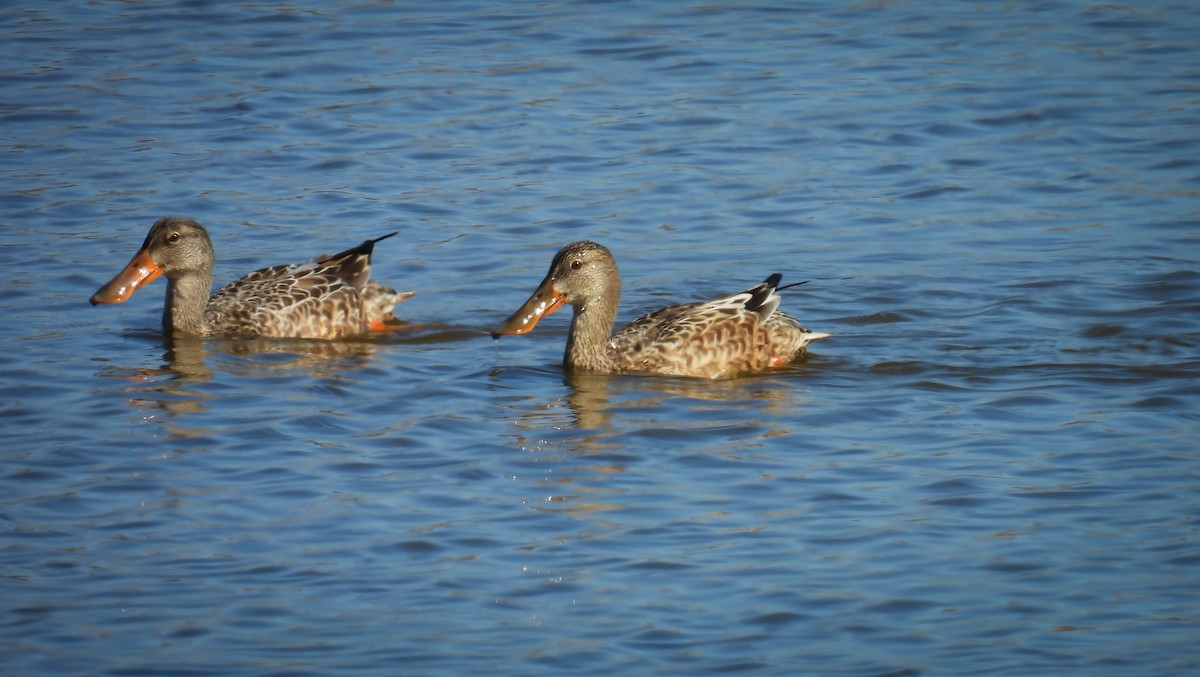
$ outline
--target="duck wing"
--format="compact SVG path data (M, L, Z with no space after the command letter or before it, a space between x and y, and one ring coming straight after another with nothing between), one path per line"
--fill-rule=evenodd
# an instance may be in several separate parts
M395 292L370 280L370 256L376 242L396 234L392 233L333 255L323 255L305 263L275 266L256 270L222 287L211 297L206 313L206 323L223 335L330 339L366 333L372 321L384 317L370 317L364 301L368 295L372 313L383 314L378 308L388 292L400 301L411 296L411 292Z
M826 333L808 331L788 315L778 311L781 299L777 292L782 275L773 274L763 282L743 292L709 301L672 306L639 318L615 334L609 342L609 354L622 370L697 377L720 378L760 372L788 364L804 351L810 341L831 336Z

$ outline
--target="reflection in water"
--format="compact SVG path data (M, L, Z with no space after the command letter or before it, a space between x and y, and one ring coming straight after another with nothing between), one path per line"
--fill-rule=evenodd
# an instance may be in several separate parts
M723 381L608 374L566 374L563 379L566 391L549 401L518 400L508 405L516 409L514 442L529 454L528 461L541 478L537 487L547 493L528 499L541 509L595 517L599 513L630 508L622 494L639 481L628 476L617 482L613 475L637 474L662 463L673 464L701 449L727 457L739 456L739 448L764 446L764 439L793 433L800 399L798 373L784 372L772 376ZM731 440L729 447L713 450L709 442L715 432Z
M370 367L380 351L399 350L401 346L462 341L479 337L483 331L429 324L406 324L395 326L391 332L350 340L329 341L292 339L204 339L192 337L164 337L156 333L131 335L127 338L161 341L163 348L162 365L157 367L133 367L107 366L99 372L100 376L128 380L129 403L154 415L160 412L172 415L193 414L207 411L206 403L219 395L205 385L221 380L219 373L262 382L263 390L284 390L284 381L339 378L345 381L346 375Z
M692 433L699 429L732 426L758 425L768 418L781 428L769 432L773 434L790 432L790 426L780 415L797 405L794 384L786 374L721 381L653 376L598 374L566 374L563 379L567 393L522 412L514 424L524 433L518 438L527 441L528 432L573 430L579 433L557 442L578 445L569 451L587 453L605 450L604 439L613 435L633 432L625 422L639 422L660 432ZM688 427L660 428L655 425L654 411L668 410L676 420L680 409L691 413Z
M164 364L160 371L172 376L171 381L196 382L210 381L212 377L212 373L205 363L205 348L202 340L190 337L178 338L166 337L164 341L165 351L163 355Z
M612 417L623 412L635 415L650 414L657 410L681 408L694 414L693 425L678 430L691 432L698 428L708 428L751 423L748 418L760 419L766 414L789 408L794 405L794 394L787 381L769 377L757 377L720 381L698 379L588 374L567 375L564 380L570 390L565 399L566 406L573 412L575 426L613 432ZM651 416L648 422L653 424L655 418Z
M574 426L579 429L602 431L590 439L592 442L612 432L612 414L609 410L610 403L616 394L616 386L613 382L615 376L611 374L587 374L565 373L564 382L569 389L564 400L565 405L572 413Z
M131 395L127 401L133 406L147 411L149 417L160 411L173 414L195 413L205 411L205 401L210 397L193 388L197 384L211 381L213 375L206 363L206 356L209 351L202 340L194 338L162 338L164 350L162 367L134 367L106 366L99 372L99 376L124 380L130 384L123 390Z
M223 370L239 376L254 377L270 377L301 372L317 378L325 378L362 368L368 365L378 352L379 344L367 341L316 341L285 339L257 339L253 340L225 340L212 343L213 355Z
M99 375L128 380L129 403L148 412L149 417L165 413L173 417L207 411L206 403L219 395L206 389L204 385L214 380L214 370L245 378L260 379L326 378L364 368L372 361L380 347L378 342L362 341L253 340L219 340L188 337L167 337L162 339L163 363L158 367L105 367ZM199 433L195 430L176 430L185 437Z

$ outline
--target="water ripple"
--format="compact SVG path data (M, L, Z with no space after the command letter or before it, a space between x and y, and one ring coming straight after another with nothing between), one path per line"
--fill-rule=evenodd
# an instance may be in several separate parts
M1193 674L1198 664L1189 591L1200 552L1188 531L1196 458L1200 275L1196 267L1195 10L1189 7L1031 4L996 13L975 5L770 6L477 4L438 5L140 5L101 3L20 8L0 18L5 45L0 263L8 271L0 375L7 466L1 471L6 667L15 674L359 674L813 672L836 674ZM731 382L566 376L559 365L568 324L564 310L529 335L494 342L485 334L533 289L559 245L586 237L614 250L623 274L621 317L743 289L775 269L810 284L786 291L782 307L812 329L834 333L789 370ZM215 233L218 281L396 229L402 235L374 254L377 276L419 293L399 309L415 325L386 339L340 342L162 341L160 282L120 307L88 308L86 296L127 261L150 223L167 212L195 215Z

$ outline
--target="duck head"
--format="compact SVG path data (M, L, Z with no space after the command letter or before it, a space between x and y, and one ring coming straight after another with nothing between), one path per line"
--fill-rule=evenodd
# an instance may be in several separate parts
M615 261L610 251L600 244L589 241L580 241L568 245L559 250L552 261L549 272L534 292L522 306L491 333L494 339L506 334L523 334L532 330L541 319L568 303L574 307L577 315L594 306L615 310L620 292L620 281Z
M121 303L129 299L136 290L165 274L168 279L176 279L189 273L211 274L215 256L210 237L204 227L192 219L180 217L166 217L156 222L149 231L141 247L124 269L89 298L92 305Z

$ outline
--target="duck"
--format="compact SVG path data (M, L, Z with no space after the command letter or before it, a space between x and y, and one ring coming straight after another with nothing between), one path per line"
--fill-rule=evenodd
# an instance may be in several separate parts
M259 269L223 286L210 296L215 256L209 232L192 218L168 216L153 223L141 247L124 269L89 298L92 305L121 303L159 276L167 278L162 324L165 335L236 338L269 338L338 339L387 330L394 318L394 305L415 296L413 291L397 291L370 279L370 258L375 244L394 235L394 231L336 254L319 256L307 262Z
M644 315L613 334L622 285L613 254L601 244L585 240L566 245L556 253L545 278L525 303L491 333L493 338L529 333L539 321L569 303L574 309L564 355L565 370L599 373L637 373L717 379L761 373L790 364L805 351L811 341L826 338L832 334L807 330L791 317L779 311L782 274L771 274L765 281L745 291L707 301L673 305Z

